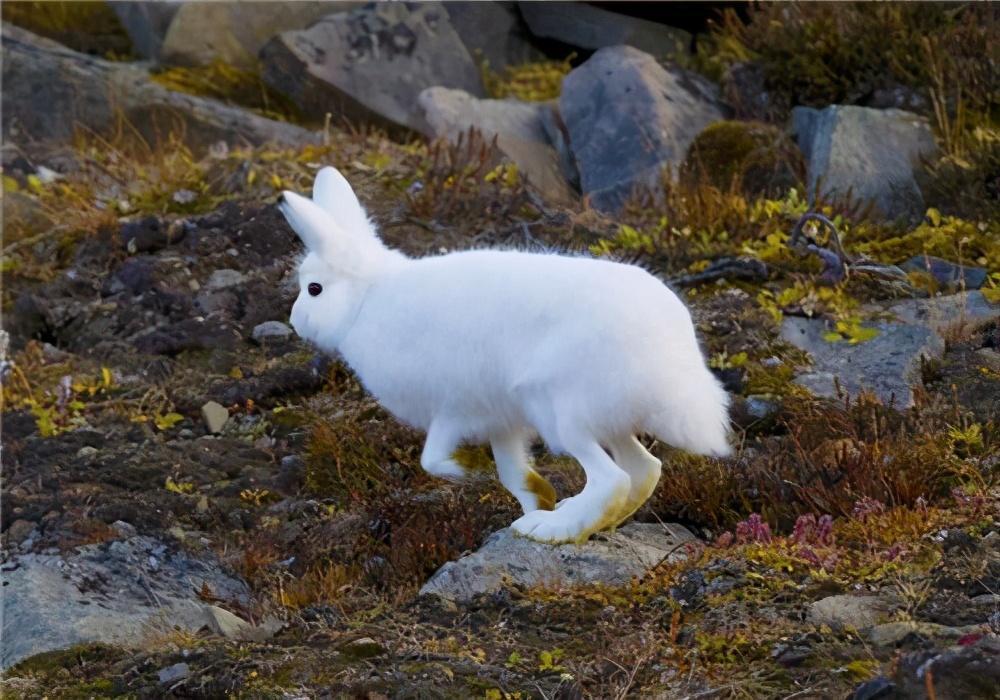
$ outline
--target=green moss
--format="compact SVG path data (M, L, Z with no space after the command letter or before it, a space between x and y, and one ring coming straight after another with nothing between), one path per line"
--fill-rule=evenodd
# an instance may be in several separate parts
M8 671L8 675L13 676L49 675L64 669L72 669L81 666L113 661L121 657L123 653L117 648L97 643L77 645L63 649L37 654L18 663Z
M693 185L707 183L721 190L732 190L744 192L749 196L761 196L778 197L803 182L804 166L801 153L795 144L780 129L763 123L728 121L721 121L711 125L701 132L692 144L681 169L681 177Z
M488 96L495 98L513 98L525 101L545 101L555 99L560 95L562 80L572 68L571 62L575 57L574 53L562 61L539 61L510 66L506 66L499 72L493 71L485 59L481 65L481 74Z
M302 115L291 101L265 84L259 72L243 69L218 60L204 66L188 67L170 67L154 72L151 79L171 90L207 97L250 108L265 116L275 119L301 122Z
M862 224L851 231L848 235L849 246L851 250L880 261L898 263L916 255L932 255L962 263L983 266L990 270L1000 270L1000 220L978 222L943 216L931 209L926 220L913 230L904 231L878 226Z

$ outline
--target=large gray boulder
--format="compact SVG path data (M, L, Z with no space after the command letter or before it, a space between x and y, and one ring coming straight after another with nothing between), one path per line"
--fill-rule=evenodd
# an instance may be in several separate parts
M821 110L799 106L792 111L793 131L807 162L807 178L810 197L818 187L822 196L835 199L849 196L862 203L872 203L876 214L887 219L917 219L925 213L925 203L915 177L922 158L930 158L936 153L937 147L926 119L915 114L897 109L881 110L856 106L832 106Z
M561 170L559 155L550 143L543 124L543 114L551 108L542 103L530 103L513 100L479 99L461 90L435 87L423 90L418 99L421 119L427 126L426 132L429 136L447 138L453 141L473 127L479 130L488 141L496 137L498 148L505 157L517 165L520 173L550 201L561 204L568 204L576 197Z
M212 627L213 611L197 597L203 586L219 599L246 604L250 592L244 583L226 575L213 559L198 559L149 537L134 536L127 539L80 547L70 554L27 554L13 557L3 565L3 640L0 669L5 669L29 656L86 642L101 642L129 647L138 645L175 628L194 632L204 626Z
M492 534L479 550L441 567L421 589L420 594L431 594L457 602L470 602L476 595L494 592L509 584L525 587L543 586L556 589L587 584L625 585L634 578L643 576L649 569L664 561L678 561L687 556L682 544L695 541L694 534L678 524L653 524L632 522L612 533L599 534L582 544L551 545L534 541L518 535L508 528Z
M175 14L163 39L159 56L163 63L190 66L206 65L219 61L249 70L257 68L259 51L270 39L280 32L305 28L324 16L357 7L358 2L340 1L298 1L291 2L184 2Z
M564 78L558 106L580 176L581 188L594 207L603 211L616 211L635 189L655 185L665 167L675 174L694 138L708 125L724 118L716 87L708 81L686 71L664 68L651 55L627 46L603 48Z
M182 6L182 2L146 2L138 0L121 0L109 3L114 11L130 39L136 52L143 58L157 60L165 37L169 29L172 20Z
M354 121L381 123L385 126L424 130L415 108L420 91L436 85L461 89L476 96L483 96L483 89L479 72L468 51L451 24L447 12L440 4L381 3L325 17L307 30L284 32L273 39L260 51L264 79L274 89L288 96L305 114L321 120L328 113Z
M838 395L837 387L853 396L862 391L873 392L884 404L892 400L897 408L908 408L913 405L913 386L920 384L922 359L941 359L945 349L945 337L958 326L976 326L1000 318L1000 304L990 304L979 291L934 298L905 300L886 307L868 309L886 317L863 325L877 331L877 336L851 346L846 341L830 342L823 337L832 329L826 320L791 317L784 318L780 335L784 340L807 352L812 360L812 366L796 378L796 382L818 396L834 398Z
M518 6L531 32L537 37L557 40L566 44L588 50L594 50L610 46L628 45L661 58L680 55L688 52L691 42L691 35L680 29L614 12L581 2L519 2Z
M110 133L120 126L119 118L124 117L151 145L171 132L184 134L187 144L198 154L207 152L212 144L223 141L231 145L259 145L267 142L291 146L318 140L317 135L301 127L265 118L241 109L196 96L171 91L150 80L148 71L142 66L105 60L73 51L15 26L4 24L2 31L3 80L2 123L4 140L26 145L32 141L71 143L77 128L84 127L99 133Z
M471 1L444 1L451 24L473 57L485 59L494 70L513 64L518 64L540 59L544 56L530 42L528 30L512 2Z

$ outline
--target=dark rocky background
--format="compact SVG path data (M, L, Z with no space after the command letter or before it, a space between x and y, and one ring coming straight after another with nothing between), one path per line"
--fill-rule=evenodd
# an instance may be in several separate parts
M4 2L3 21L2 552L4 697L856 698L997 698L1000 685L1000 508L1000 152L997 8L990 4L485 3L276 3ZM712 366L733 396L738 453L721 462L652 446L666 466L657 494L632 522L581 547L550 548L510 536L516 505L494 479L489 451L468 445L459 458L482 471L463 485L438 483L419 470L420 435L397 424L365 394L347 368L298 341L287 324L300 245L273 205L279 190L308 190L316 170L330 163L345 172L389 242L415 256L483 245L580 251L639 263L685 294ZM538 466L564 496L583 484L577 465L538 448Z

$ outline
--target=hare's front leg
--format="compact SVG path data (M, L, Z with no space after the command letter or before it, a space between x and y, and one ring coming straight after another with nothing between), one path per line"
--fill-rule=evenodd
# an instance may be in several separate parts
M556 492L550 483L532 468L527 452L527 439L524 434L513 433L490 441L500 481L520 503L524 513L540 510L550 511L554 508Z
M463 436L457 424L449 420L438 418L433 421L428 432L421 458L421 466L430 475L449 480L456 480L464 478L467 474L467 470L452 458Z
M511 526L515 531L532 539L551 543L582 542L593 533L617 523L619 514L625 509L630 489L630 480L628 474L618 467L599 444L590 437L563 441L567 451L580 462L586 473L586 486L580 494L560 502L554 511L536 511L528 513L517 520Z
M646 450L635 436L628 435L611 441L609 445L614 460L630 477L631 485L627 500L615 523L619 524L629 517L645 503L653 493L658 483L661 473L661 461Z

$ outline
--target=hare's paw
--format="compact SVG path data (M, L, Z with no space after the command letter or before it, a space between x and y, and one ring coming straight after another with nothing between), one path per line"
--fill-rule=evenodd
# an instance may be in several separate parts
M453 459L447 459L425 464L423 465L426 472L435 477L451 481L458 481L464 479L469 473L467 469Z
M570 520L562 517L555 511L536 510L528 513L512 523L511 528L520 535L541 542L552 544L559 544L585 540L594 530L587 527L588 522L576 519Z
M511 527L516 532L531 539L554 544L585 541L591 534L616 523L618 515L624 507L627 491L623 489L616 489L599 497L585 489L583 493L560 502L553 511L534 511L523 516L514 522Z

